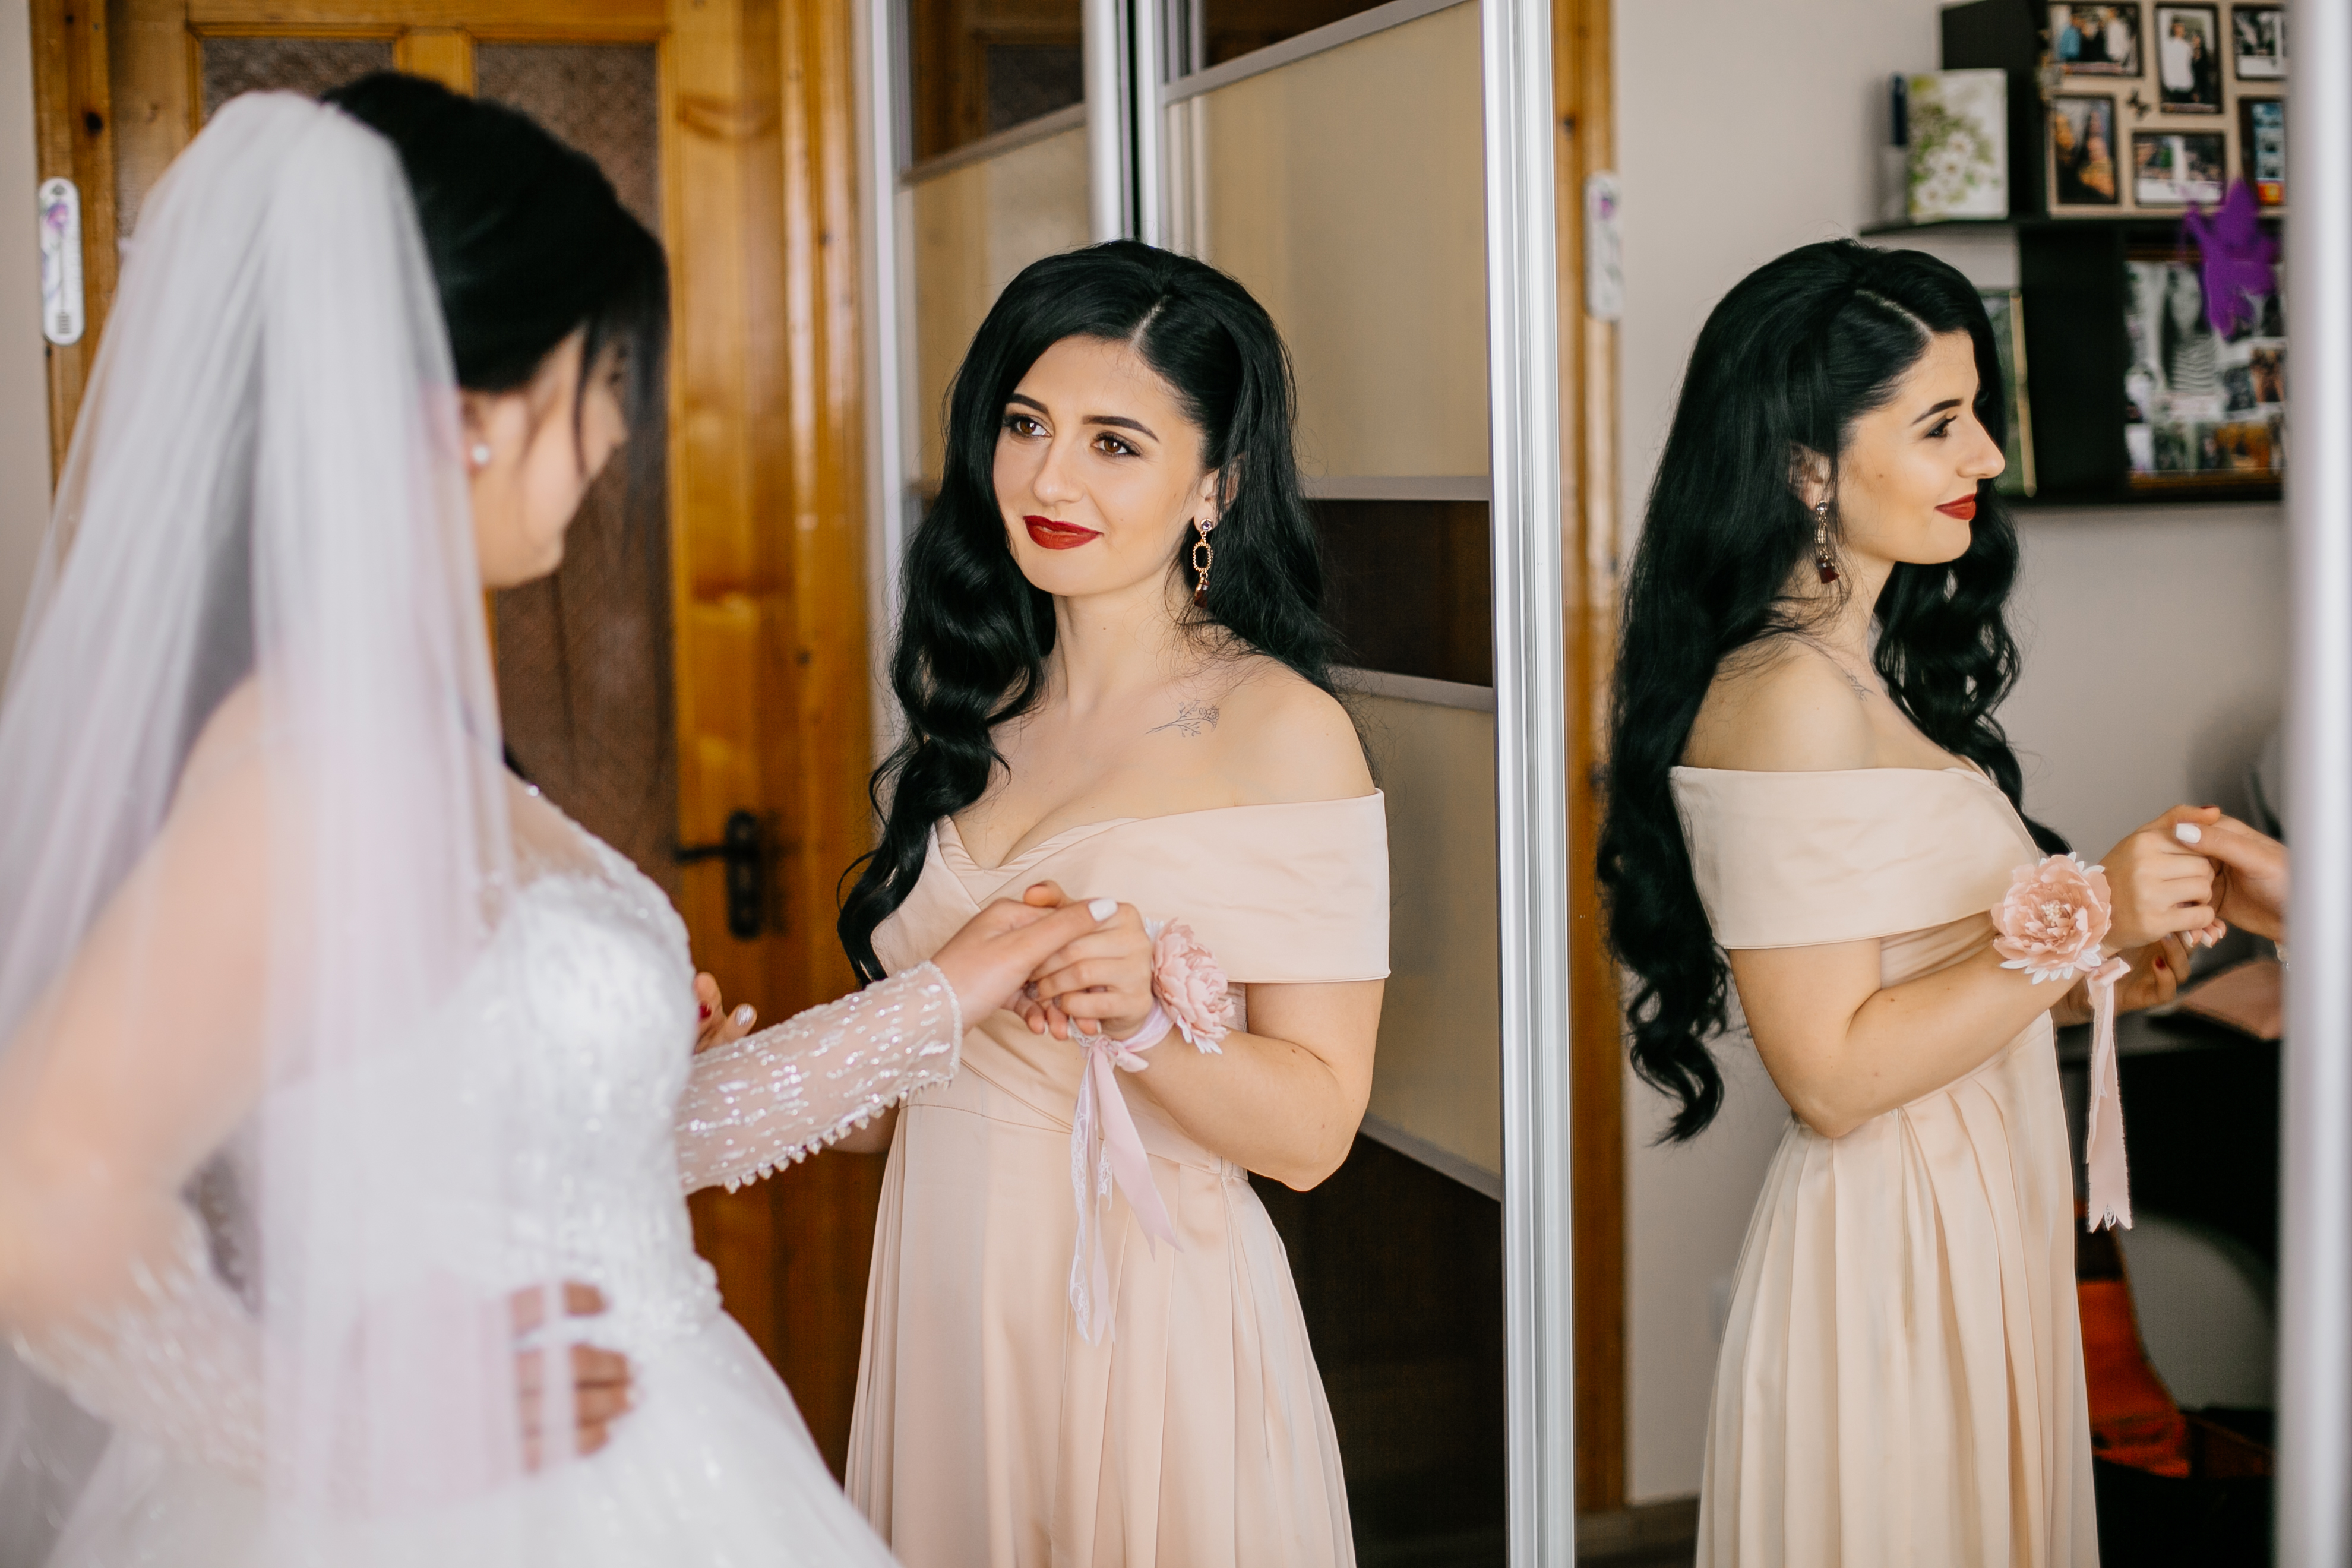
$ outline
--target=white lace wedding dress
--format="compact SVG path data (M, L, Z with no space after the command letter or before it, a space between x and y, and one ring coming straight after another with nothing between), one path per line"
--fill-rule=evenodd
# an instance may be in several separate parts
M516 1158L540 1163L564 1195L557 1227L453 1197L395 1271L451 1277L483 1301L554 1279L595 1284L610 1308L577 1323L579 1339L626 1353L633 1368L635 1406L614 1424L609 1447L478 1496L329 1526L323 1540L350 1547L333 1560L454 1568L516 1561L512 1520L528 1521L528 1560L578 1568L623 1564L883 1564L891 1559L825 1469L786 1390L750 1340L721 1310L711 1268L693 1252L685 1194L705 1185L744 1182L805 1153L915 1089L952 1077L961 1029L953 991L929 964L697 1058L693 974L683 925L661 891L617 854L536 802L520 808L571 841L568 865L537 870L513 893L489 948L419 1049L378 1087L390 1139L432 1148L436 1107L484 1100L513 1107ZM216 1236L190 1288L173 1290L139 1321L26 1348L32 1362L115 1425L115 1435L49 1562L60 1568L162 1564L226 1568L277 1560L265 1537L256 1320L237 1299L234 1249ZM502 1527L479 1528L493 1505Z

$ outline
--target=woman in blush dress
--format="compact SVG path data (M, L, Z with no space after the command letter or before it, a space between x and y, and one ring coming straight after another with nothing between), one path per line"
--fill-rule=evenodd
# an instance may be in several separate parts
M667 267L594 165L514 112L389 74L339 89L332 104L261 94L225 105L147 202L80 420L0 724L0 1563L64 1568L884 1565L888 1554L828 1475L782 1385L719 1303L692 1244L685 1193L794 1157L917 1088L952 1078L962 1029L1118 907L995 903L921 965L699 1059L686 931L655 885L504 770L480 595L553 571L588 483L631 435L658 437Z
M915 968L982 902L1044 877L1120 899L1118 921L1048 962L1026 1008L973 1018L956 1080L919 1093L874 1137L889 1141L846 1485L896 1552L914 1568L1206 1568L1351 1563L1349 1521L1334 1430L1284 1254L1249 1174L1309 1189L1346 1158L1367 1101L1387 955L1385 816L1350 720L1330 691L1315 534L1296 472L1287 363L1270 319L1235 282L1199 262L1125 241L1039 261L1013 280L985 320L953 385L941 494L911 543L894 680L909 736L881 772L887 822L840 921L845 947L868 975Z
M2049 1015L2095 999L2085 984L2039 984L1994 945L2018 870L2064 847L2020 815L2020 767L1991 714L2017 668L2003 616L2019 551L1990 481L2001 470L2000 374L1988 318L1971 284L1934 258L1837 241L1795 250L1748 276L1712 312L1695 346L1627 586L1601 871L1614 948L1637 982L1627 1009L1634 1069L1675 1102L1669 1137L1695 1136L1720 1107L1724 1080L1708 1045L1726 1028L1730 982L1759 1056L1793 1112L1749 1226L1716 1375L1700 1516L1699 1564L2052 1567L2096 1562L2090 1442L2074 1277L2075 1202ZM2105 856L2113 923L2087 960L2129 1006L2165 999L2213 920L2211 868L2171 833L2185 809L2134 833ZM2094 1127L2092 1193L2103 1201L2102 1148L2121 1151Z

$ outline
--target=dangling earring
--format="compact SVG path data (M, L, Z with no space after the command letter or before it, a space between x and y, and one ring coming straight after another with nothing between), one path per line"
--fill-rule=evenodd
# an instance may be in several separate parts
M1204 607L1214 552L1208 537L1216 525L1216 519L1198 520L1195 525L1198 536L1192 549L1192 563L1196 574L1196 583L1192 597L1195 607Z
M1826 531L1830 502L1825 499L1814 508L1817 526L1816 531L1815 560L1821 584L1829 584L1838 581L1838 574L1827 538Z

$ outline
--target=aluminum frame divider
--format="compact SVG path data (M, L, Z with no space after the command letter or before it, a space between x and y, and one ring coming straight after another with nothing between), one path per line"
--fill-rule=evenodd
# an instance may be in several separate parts
M1130 0L1132 75L1129 100L1132 109L1133 156L1131 231L1133 237L1156 247L1164 245L1166 171L1162 156L1166 111L1160 101L1165 77L1168 20L1164 0Z
M1510 1563L1517 1568L1571 1568L1575 1555L1570 1137L1567 977L1568 893L1561 489L1551 81L1551 14L1548 0L1481 0L1491 462L1503 1110Z
M901 192L899 186L901 118L900 40L894 22L904 0L866 0L856 8L853 64L865 91L864 113L857 119L865 245L863 321L866 377L868 628L873 669L884 670L896 632L908 511L903 389L907 344L902 330ZM903 717L884 679L871 681L871 732L877 761L896 743Z
M1129 144L1128 133L1128 58L1125 0L1084 0L1082 12L1084 81L1087 114L1090 235L1095 242L1124 237L1129 233Z
M2289 132L2298 162L2295 211L2287 225L2298 384L2292 418L2294 458L2286 480L2291 558L2293 647L2287 735L2294 963L2288 978L2282 1121L2281 1333L2276 1562L2290 1568L2338 1568L2352 1561L2352 0L2299 0L2294 12L2297 90L2289 96Z

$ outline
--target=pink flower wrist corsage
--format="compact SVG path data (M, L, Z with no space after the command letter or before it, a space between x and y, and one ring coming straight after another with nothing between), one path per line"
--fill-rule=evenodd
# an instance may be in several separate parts
M2071 983L2075 977L2092 977L2104 964L2100 947L2112 927L2112 896L2102 867L2085 865L2074 854L2060 854L2015 869L2006 900L1991 912L1997 934L1993 946L2007 968L2023 970L2035 984L2049 980Z
M2090 1102L2084 1142L2088 1193L2086 1225L2091 1229L2132 1223L2115 1037L2116 984L2130 969L2125 959L2105 957L2101 946L2112 929L2112 898L2103 868L2085 865L2073 854L2061 854L2015 869L2008 895L1990 915L1997 932L1993 946L2006 968L2023 970L2032 982L2087 980L2093 1012Z
M1220 1042L1230 1030L1233 1009L1228 976L1188 925L1174 921L1146 923L1154 943L1153 983L1156 1013L1162 1009L1187 1043L1204 1053L1221 1054Z

